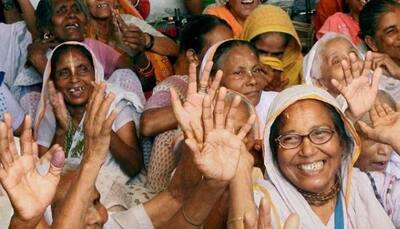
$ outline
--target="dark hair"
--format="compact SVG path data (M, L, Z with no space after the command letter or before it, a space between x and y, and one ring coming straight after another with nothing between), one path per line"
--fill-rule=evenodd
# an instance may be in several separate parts
M378 29L378 25L381 18L385 13L390 12L394 8L400 8L400 3L393 0L371 0L364 6L359 15L359 24L360 28L359 37L364 40L366 36L374 37Z
M36 22L36 26L39 32L43 32L43 28L48 29L52 28L52 19L51 21L53 14L53 0L40 0L35 11ZM88 18L88 10L84 4L81 0L74 0L80 11ZM42 36L42 33L38 35Z
M211 72L211 76L214 76L217 71L221 68L222 62L222 57L233 48L241 46L247 47L249 49L255 54L258 59L259 57L259 53L257 49L249 42L244 40L228 40L220 45L216 50L212 60L213 62L213 66Z
M186 24L181 32L180 39L180 50L185 51L189 49L193 49L196 54L200 54L204 46L204 35L205 35L217 27L221 25L231 29L228 23L224 20L212 15L196 15L191 17L189 22Z
M281 36L284 40L284 46L286 47L288 45L292 38L288 33L278 32L267 32L258 35L252 39L251 40L250 42L253 44L254 44L268 36L273 34L277 34Z
M353 146L351 145L353 144L351 139L346 132L344 123L339 113L338 112L332 105L322 102L322 103L326 108L334 124L336 130L339 136L343 141L345 148L345 149L349 149ZM280 130L284 124L284 119L282 113L276 118L276 119L272 125L270 131L269 143L271 148L274 161L277 162L277 157L278 147L279 143L275 141L279 137L280 131Z
M61 56L64 54L73 50L79 51L82 55L88 59L91 64L91 65L94 69L94 66L93 59L91 54L85 47L81 45L69 44L63 44L59 46L54 52L51 59L51 68L50 79L54 80L54 76L57 63L59 62Z

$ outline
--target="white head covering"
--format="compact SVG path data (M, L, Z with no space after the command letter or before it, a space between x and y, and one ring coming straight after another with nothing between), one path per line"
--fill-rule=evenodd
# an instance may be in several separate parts
M299 85L288 88L279 93L273 101L268 112L268 117L264 133L264 162L266 169L265 177L269 180L260 182L261 186L265 187L271 199L273 206L274 221L276 225L281 224L276 219L282 222L292 212L296 212L300 217L300 228L327 228L313 211L308 203L292 184L283 175L273 157L269 140L271 128L276 119L286 108L300 100L309 99L314 99L328 104L334 107L340 115L345 125L346 133L351 138L353 145L343 154L340 174L341 178L341 194L340 198L344 198L344 220L345 228L394 228L393 224L376 198L366 175L361 172L353 166L360 152L360 140L350 120L347 119L336 100L325 90L315 87L307 85Z

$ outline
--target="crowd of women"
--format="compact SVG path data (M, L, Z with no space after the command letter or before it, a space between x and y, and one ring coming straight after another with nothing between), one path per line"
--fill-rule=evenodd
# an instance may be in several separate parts
M179 41L173 41L144 20L149 13L149 1L99 0L40 0L35 9L28 0L1 0L6 23L0 23L0 92L0 227L19 228L288 228L400 228L400 110L400 3L394 0L353 0L331 3L321 0L317 4L315 43L310 50L305 50L289 15L279 7L258 0L198 1L186 1L189 10L202 13L192 15L180 33Z

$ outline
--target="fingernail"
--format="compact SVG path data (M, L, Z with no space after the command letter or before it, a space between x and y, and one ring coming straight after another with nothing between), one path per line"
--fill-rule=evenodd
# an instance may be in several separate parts
M63 151L59 149L57 149L53 156L51 160L51 164L56 167L58 168L62 168L64 164L65 156Z

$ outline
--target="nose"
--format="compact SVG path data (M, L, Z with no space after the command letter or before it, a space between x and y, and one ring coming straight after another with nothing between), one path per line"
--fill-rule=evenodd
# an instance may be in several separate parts
M67 17L68 15L68 18L74 18L72 19L76 18L76 13L73 9L69 9L68 13Z
M249 79L247 82L248 85L252 85L252 86L257 84L257 82L256 77L258 76L254 75L254 74L250 69L247 73L247 75Z
M75 75L77 74L72 74L70 78L70 80L73 84L74 83L79 81L79 76Z
M314 155L316 153L317 149L314 144L314 143L311 142L308 137L303 137L303 141L301 145L300 156L306 157L310 157Z
M389 145L383 144L379 144L378 149L378 154L388 157L386 156L389 156L392 151L392 149Z

